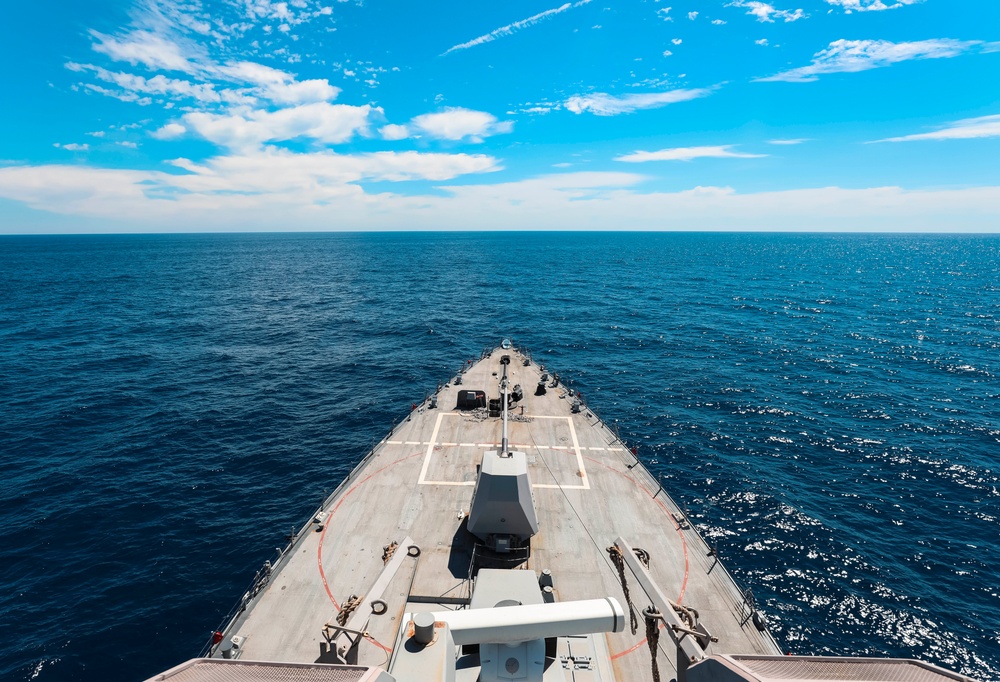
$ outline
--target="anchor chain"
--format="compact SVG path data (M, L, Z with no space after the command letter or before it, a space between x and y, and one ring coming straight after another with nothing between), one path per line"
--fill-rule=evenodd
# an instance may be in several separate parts
M646 637L650 652L652 677L653 682L660 682L660 677L657 658L658 648L659 631L660 615L650 608L644 611L646 630Z
M625 565L621 550L617 545L613 545L607 548L608 553L617 570L623 591L624 597L629 610L631 633L635 635L638 628L638 622L634 607L631 600L625 572Z
M342 606L341 610L337 615L336 619L338 624L342 626L346 625L347 621L352 613L362 602L362 597L353 594Z

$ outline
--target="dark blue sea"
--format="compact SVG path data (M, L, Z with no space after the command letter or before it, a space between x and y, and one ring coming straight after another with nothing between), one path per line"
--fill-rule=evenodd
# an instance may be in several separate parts
M590 406L619 432L702 528L740 584L751 591L788 652L918 657L981 679L1000 679L1000 236L717 234L511 234L279 234L3 237L0 247L0 680L141 680L197 654L262 565L393 423L469 358L508 334L584 393Z

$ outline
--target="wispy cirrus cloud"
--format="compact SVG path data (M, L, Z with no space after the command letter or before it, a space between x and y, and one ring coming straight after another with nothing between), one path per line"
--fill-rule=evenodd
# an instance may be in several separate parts
M702 146L679 148L670 148L652 152L642 151L637 151L630 154L615 157L615 161L634 163L641 163L655 161L689 161L699 158L758 158L768 156L764 154L756 154L732 150L733 145L722 145L720 146Z
M488 33L461 44L454 45L439 56L444 56L453 52L466 49L502 38L511 35L516 32L534 25L542 21L577 7L588 4L593 0L581 0L573 3L566 3L556 8L546 10L530 17L506 25L493 30Z
M905 61L919 59L949 58L961 55L983 44L982 41L965 41L950 39L935 39L920 41L896 43L883 40L848 40L842 39L830 43L828 47L814 55L811 64L786 71L771 76L753 79L757 82L810 82L818 80L820 75L845 72L857 72L879 68Z
M759 22L774 23L775 18L780 19L787 23L808 17L802 9L789 10L779 9L770 4L756 0L734 0L726 5L728 7L736 7L748 9L746 14L755 16Z
M245 0L241 3L244 7L244 15L250 18L262 19L290 25L298 25L320 16L327 16L332 14L332 8L321 3L310 3L303 0L296 0L292 2L269 0Z
M880 0L825 0L828 4L841 7L846 13L870 11L881 11L899 8L920 3L925 0L891 0L888 4Z
M341 90L324 79L298 80L295 75L248 59L249 54L266 51L272 59L283 59L291 64L302 60L287 48L298 38L284 30L330 16L333 10L321 0L236 0L211 6L202 0L138 0L130 12L130 25L109 34L91 29L92 49L114 62L126 62L138 68L139 73L123 73L86 64L67 64L73 70L91 72L98 80L117 85L118 89L92 84L80 84L85 89L143 105L192 97L202 105L250 105L256 97L276 105L297 105L335 99ZM242 39L250 32L259 32L259 38L249 43ZM148 96L161 97L152 103Z
M207 103L218 103L222 101L222 96L211 83L198 83L183 79L170 78L159 74L150 78L122 72L115 72L94 65L69 62L64 66L72 72L91 72L101 81L113 84L121 88L123 92L151 95L164 95L169 97L188 98Z
M126 101L134 101L137 95L163 96L168 99L192 99L204 104L253 104L259 99L278 105L294 105L333 100L339 95L341 89L331 85L327 79L298 80L293 74L254 62L239 61L224 64L206 63L198 65L197 70L186 78L174 78L160 74L150 77L129 73L112 71L96 65L70 62L65 65L70 71L92 73L99 80L119 86L119 91L89 89L111 95Z
M133 65L141 65L152 70L180 71L186 73L196 73L200 68L192 58L192 52L199 52L191 45L183 46L169 37L147 30L134 30L119 36L106 35L96 31L90 31L91 36L95 39L93 46L94 50L107 56L116 61L125 61Z
M273 39L284 37L295 40L292 29L315 20L330 17L334 12L327 0L230 0L222 4L200 0L141 0L131 12L132 24L141 29L163 34L193 34L211 39L219 44L243 37L249 33L259 31Z
M960 120L934 131L878 140L873 142L903 142L929 140L943 140L972 139L994 137L1000 137L1000 114Z
M95 31L90 32L95 41L94 49L118 61L126 61L155 70L163 69L192 73L213 54L224 58L245 57L248 52L245 39L251 34L255 35L257 49L263 48L274 58L294 62L302 58L290 49L300 37L295 31L303 25L315 21L329 21L334 11L328 0L230 0L221 3L202 0L136 0L129 12L130 20L129 26L110 35Z
M638 110L657 108L671 104L687 101L709 96L716 89L715 88L679 89L657 93L637 93L615 96L605 93L596 93L572 96L562 103L563 107L576 114L587 112L600 116L611 116L632 113Z

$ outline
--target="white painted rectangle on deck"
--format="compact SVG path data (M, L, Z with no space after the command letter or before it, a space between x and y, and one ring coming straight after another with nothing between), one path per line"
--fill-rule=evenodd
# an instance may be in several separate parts
M528 444L514 444L513 447L525 450L534 449L539 450L544 449L568 452L573 452L576 456L579 475L581 479L580 485L552 484L532 484L532 488L550 489L587 490L591 487L583 459L581 447L577 436L572 417L528 415L530 419L558 419L567 421L572 442L572 446ZM492 443L436 443L443 418L447 416L462 416L458 412L439 412L429 441L420 443L407 441L406 444L418 444L427 446L423 463L418 481L419 485L474 486L475 481L454 481L428 480L427 476L436 446L453 447L466 447L497 448L500 444Z

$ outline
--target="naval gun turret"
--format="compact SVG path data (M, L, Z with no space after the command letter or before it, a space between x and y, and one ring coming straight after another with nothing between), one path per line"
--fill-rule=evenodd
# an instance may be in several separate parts
M502 418L502 438L500 451L488 451L484 454L477 478L468 520L468 530L485 544L488 549L504 554L515 548L526 547L530 537L538 532L538 522L533 500L525 453L510 450L508 436L509 380L508 376L509 356L504 355L501 361L503 372L500 383Z

